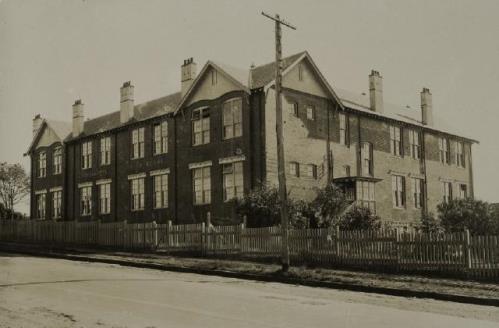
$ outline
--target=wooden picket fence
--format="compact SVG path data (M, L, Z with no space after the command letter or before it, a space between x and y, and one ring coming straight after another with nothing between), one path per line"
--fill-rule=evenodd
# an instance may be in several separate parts
M444 274L480 279L499 280L499 236L472 236L467 232L439 234L408 233L390 229L383 230L341 231L335 227L321 229L290 229L289 234L289 247L292 264L311 264L327 267L353 267L374 270L406 272L420 272ZM173 253L178 252L186 252L209 256L234 256L256 258L279 258L282 250L282 232L281 227L247 228L242 225L218 226L199 224L173 225L170 221L165 224L116 222L112 223L61 221L63 222L29 220L23 221L8 221L0 221L0 241L29 242L64 246L95 247L143 250Z

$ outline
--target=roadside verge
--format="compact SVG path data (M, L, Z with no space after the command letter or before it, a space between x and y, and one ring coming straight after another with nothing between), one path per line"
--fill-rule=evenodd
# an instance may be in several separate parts
M446 301L499 307L499 284L468 281L453 279L433 278L410 275L388 274L316 268L292 267L288 273L284 274L279 271L280 266L276 264L268 264L245 261L212 259L214 258L174 257L166 254L122 252L86 249L51 247L30 244L10 243L0 243L0 251L70 260L113 264L132 267L210 275L267 282L274 282L361 292L404 297L425 298Z

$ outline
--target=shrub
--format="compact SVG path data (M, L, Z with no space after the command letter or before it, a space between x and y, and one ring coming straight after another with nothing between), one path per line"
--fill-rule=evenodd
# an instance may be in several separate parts
M371 212L368 208L356 206L352 206L345 214L340 217L338 224L341 230L358 230L379 229L381 226L381 221L379 217Z
M338 224L339 218L349 207L352 203L352 201L348 200L344 192L340 188L333 184L328 184L325 188L317 190L317 196L311 204L310 206L311 210L314 214L311 218L311 226L315 228L320 227L329 227Z

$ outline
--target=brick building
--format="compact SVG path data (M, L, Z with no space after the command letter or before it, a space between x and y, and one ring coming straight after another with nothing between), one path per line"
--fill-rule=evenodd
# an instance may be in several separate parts
M128 81L120 88L120 110L92 119L85 119L83 102L77 99L72 108L73 122L60 122L44 119L38 114L33 120L33 140L28 150L32 165L31 218L45 219L121 221L125 219L132 222L172 220L177 223L189 223L204 220L209 212L214 222L235 219L234 199L263 183L277 184L275 121L274 63L243 70L208 61L197 75L196 63L190 58L181 65L180 91L142 104L134 104L134 86ZM438 203L456 197L473 197L473 183L471 147L475 141L445 127L434 114L431 92L425 87L421 93L421 109L413 109L384 102L381 74L373 70L369 76L369 93L354 93L332 88L306 51L283 59L283 117L287 182L291 197L309 199L314 198L314 188L325 184L328 173L357 202L372 209L385 220L403 224L417 221L424 212L434 212Z

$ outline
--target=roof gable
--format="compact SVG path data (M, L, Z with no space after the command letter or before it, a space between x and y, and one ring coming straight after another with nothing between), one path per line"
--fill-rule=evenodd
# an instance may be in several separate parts
M210 99L214 99L228 92L236 90L242 90L249 93L249 89L245 80L245 75L247 81L247 73L243 70L231 67L227 65L217 64L211 61L208 61L194 81L177 107L176 112L185 105L191 104L199 100ZM212 84L212 72L215 72L216 76L216 83Z
M58 142L62 143L68 136L71 132L71 123L67 122L57 121L44 119L41 126L36 133L25 155L29 154L35 149L42 147L47 147L53 144Z

